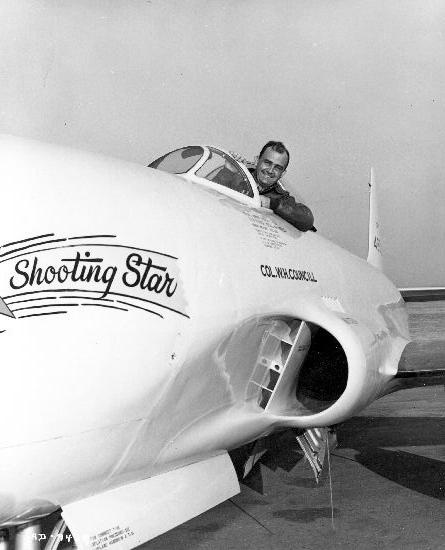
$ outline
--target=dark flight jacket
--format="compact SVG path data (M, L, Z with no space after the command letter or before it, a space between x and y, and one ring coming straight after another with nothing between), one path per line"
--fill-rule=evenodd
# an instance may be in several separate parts
M298 229L303 232L310 230L317 231L313 225L314 221L314 217L310 209L302 203L297 203L294 198L278 182L263 191L258 185L259 194L269 198L270 200L270 207L273 212ZM249 170L253 176L254 170Z

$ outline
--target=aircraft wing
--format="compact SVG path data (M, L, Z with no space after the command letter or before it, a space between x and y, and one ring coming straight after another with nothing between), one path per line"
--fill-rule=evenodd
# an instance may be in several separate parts
M406 303L407 302L422 302L441 301L445 300L445 288L441 287L414 287L410 288L401 288L400 292Z
M86 549L105 548L112 546L121 550L131 549L159 535L196 516L239 493L239 484L231 460L226 452L191 464L145 479L85 498L64 506L62 515L69 527L79 550Z
M407 307L409 314L409 324L412 340L405 348L399 363L398 373L391 383L389 388L390 392L413 387L445 384L445 294L444 289L402 289L402 295L407 303Z

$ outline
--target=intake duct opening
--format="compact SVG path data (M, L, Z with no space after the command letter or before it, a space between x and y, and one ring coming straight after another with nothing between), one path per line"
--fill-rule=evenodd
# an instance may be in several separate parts
M345 352L337 340L329 332L319 327L312 335L312 342L304 363L301 368L299 375L296 391L297 400L309 409L320 410L320 404L323 403L325 409L339 398L345 390L348 377L348 367Z

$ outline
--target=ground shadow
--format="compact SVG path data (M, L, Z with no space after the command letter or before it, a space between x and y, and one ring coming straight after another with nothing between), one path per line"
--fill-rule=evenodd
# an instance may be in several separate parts
M356 461L371 471L387 479L416 492L441 500L445 499L445 462L399 450L395 451L376 448L370 448L368 449L362 449L356 457Z
M415 446L428 446L443 445L445 441L445 417L376 417L356 417L349 420L337 428L338 447L358 449L365 447L392 447Z
M263 483L261 469L261 464L274 472L279 469L289 472L304 458L304 454L296 439L297 432L293 430L286 430L286 431L275 434L265 439L263 444L266 452L255 464L247 476L243 478L243 473L244 465L254 449L254 443L242 447L229 452L239 479L242 484L263 495ZM303 485L307 480L302 480Z
M338 447L356 449L358 453L355 457L356 461L367 469L400 485L422 494L439 499L445 499L445 464L442 460L421 456L405 450L389 450L381 447L437 446L445 444L445 418L437 417L420 418L374 417L356 417L343 424L338 431Z

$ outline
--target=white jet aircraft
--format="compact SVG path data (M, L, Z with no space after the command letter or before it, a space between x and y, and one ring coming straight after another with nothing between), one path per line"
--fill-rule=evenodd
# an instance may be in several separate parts
M245 166L220 149L204 146L187 147L171 152L147 167L19 138L4 137L0 140L1 192L0 245L0 356L1 360L0 525L9 528L37 520L60 508L79 549L130 549L234 495L240 489L228 451L288 428L298 429L301 445L315 465L317 457L317 437L327 439L323 429L344 421L381 396L417 378L398 370L403 351L410 339L404 302L395 286L376 268L314 232L302 233L261 205L256 185Z

